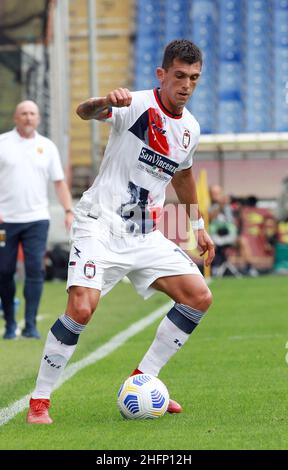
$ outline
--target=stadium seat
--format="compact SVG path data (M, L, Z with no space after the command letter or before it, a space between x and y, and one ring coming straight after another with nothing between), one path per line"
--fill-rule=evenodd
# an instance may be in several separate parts
M135 56L135 88L146 88L156 86L155 69L160 62L164 44L176 38L185 37L191 38L202 50L204 59L202 74L197 90L187 107L200 122L202 133L207 133L287 131L287 108L285 104L288 62L288 0L250 0L244 3L237 0L149 0L137 0Z
M190 6L190 0L166 0L164 3L165 29L165 43L168 43L176 38L188 37L190 33L190 24L189 20Z

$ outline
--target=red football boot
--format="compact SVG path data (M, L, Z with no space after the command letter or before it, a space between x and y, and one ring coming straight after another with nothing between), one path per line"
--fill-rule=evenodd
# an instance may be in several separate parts
M173 413L181 413L183 410L181 405L174 400L170 399L169 398L169 402L168 406L167 411L168 412L172 414Z
M169 402L168 406L167 411L168 412L172 414L177 413L181 413L183 410L182 406L174 400L170 399L169 398ZM139 369L135 369L131 374L131 376L137 375L140 374L144 374Z
M140 375L138 374L142 374L144 373L139 370L140 369L136 369L129 375L131 376Z
M48 399L35 399L31 398L29 404L29 408L27 416L27 423L32 424L52 424L52 420L49 415L48 410L50 406L50 400Z

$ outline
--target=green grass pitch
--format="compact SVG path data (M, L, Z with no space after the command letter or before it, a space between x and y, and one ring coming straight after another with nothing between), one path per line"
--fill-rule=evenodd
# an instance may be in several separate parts
M52 397L51 415L55 422L50 426L30 426L25 423L26 412L21 413L0 428L0 449L55 449L134 450L253 449L288 449L287 417L288 403L287 387L288 375L288 364L285 359L288 352L287 309L287 278L269 276L252 279L225 279L213 281L211 288L214 295L214 303L206 317L180 352L176 354L162 371L160 377L168 387L171 397L183 404L184 412L179 415L167 415L154 421L126 421L120 416L116 404L116 395L121 382L136 367L152 340L159 320L129 340L112 354L81 371L55 391ZM43 319L38 326L44 338L40 341L23 339L12 341L0 341L0 408L5 407L29 393L33 388L46 333L53 322L64 310L66 299L64 283L46 283L40 310ZM145 302L136 294L131 286L121 283L103 299L93 319L81 336L80 343L71 361L77 361L93 351L116 334L159 307L169 299L160 293ZM18 317L23 317L23 300Z

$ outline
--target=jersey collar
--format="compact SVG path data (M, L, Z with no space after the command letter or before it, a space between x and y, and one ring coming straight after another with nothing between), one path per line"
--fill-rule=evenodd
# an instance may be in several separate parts
M161 110L168 116L174 119L181 119L183 114L174 114L169 111L164 105L161 100L159 90L159 88L156 88L153 90L156 101Z

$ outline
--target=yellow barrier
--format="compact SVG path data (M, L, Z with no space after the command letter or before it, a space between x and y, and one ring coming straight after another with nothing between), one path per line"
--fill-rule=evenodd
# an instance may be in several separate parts
M204 220L206 230L208 231L209 223L209 212L210 200L209 189L208 185L207 172L205 169L201 169L197 183L197 192L199 207L201 213ZM199 251L198 251L195 238L194 233L190 226L189 236L188 251L189 251L196 256L199 256ZM207 267L204 262L203 268L204 272L204 278L209 278L211 274L211 267L209 266ZM206 254L204 258L206 260Z

